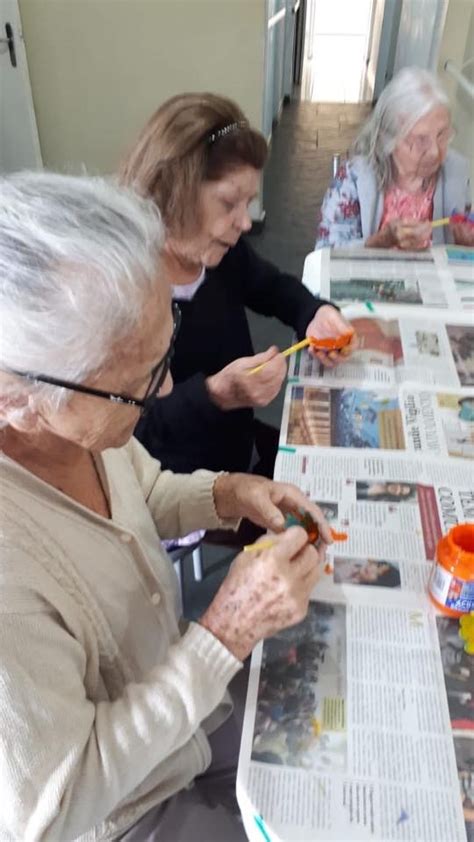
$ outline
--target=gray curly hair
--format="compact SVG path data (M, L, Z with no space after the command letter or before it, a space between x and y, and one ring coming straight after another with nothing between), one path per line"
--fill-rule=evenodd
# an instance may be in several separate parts
M450 112L449 101L436 76L420 67L406 67L399 71L383 91L371 115L364 125L354 143L352 152L366 157L375 171L379 188L383 189L391 183L394 175L391 156L399 141L406 137L417 122L434 108L442 105Z
M151 200L140 198L131 191L99 178L76 177L44 172L25 172L0 179L0 371L28 371L80 383L90 374L98 372L110 353L112 343L132 333L139 321L149 293L156 281L159 264L159 253L164 237L160 214ZM11 399L31 395L50 400L56 407L71 396L64 389L30 383L21 378L3 377L1 382L0 405L3 417L24 411L23 401Z

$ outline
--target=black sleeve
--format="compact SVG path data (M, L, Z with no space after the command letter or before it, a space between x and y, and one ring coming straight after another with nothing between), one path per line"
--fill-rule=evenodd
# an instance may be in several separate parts
M241 239L235 251L235 256L239 263L238 270L242 286L245 305L252 310L265 316L276 317L286 324L294 328L299 338L303 338L308 324L320 307L331 302L315 296L293 275L282 272L271 263L258 256L246 240Z
M136 431L136 436L155 458L163 458L168 443L173 447L174 442L203 439L209 434L210 429L219 423L222 412L210 399L205 383L206 379L203 373L198 373L182 382L174 385L170 395L156 400L145 417L139 421Z
M252 411L246 408L225 412L211 402L206 386L205 374L197 373L181 383L175 384L170 395L156 400L147 415L140 420L134 434L150 453L161 461L163 467L183 474L201 468L216 470L244 471L249 464L253 442Z

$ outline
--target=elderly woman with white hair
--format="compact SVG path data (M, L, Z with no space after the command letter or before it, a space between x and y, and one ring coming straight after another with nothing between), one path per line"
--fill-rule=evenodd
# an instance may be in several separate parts
M467 159L448 147L454 136L448 98L434 75L418 67L408 67L401 70L383 91L372 113L354 143L353 156L341 166L323 200L316 247L363 244L367 247L422 249L434 244L453 240L462 245L474 245L474 226L466 222L432 228L432 220L451 216L453 209L463 213L471 201Z
M2 840L174 840L245 839L234 804L235 740L226 688L258 640L303 619L331 535L321 513L297 488L258 477L202 471L183 476L163 471L132 436L138 416L157 395L171 391L169 365L180 318L177 308L172 312L169 286L159 272L163 227L153 203L103 181L28 172L0 180L0 444L2 526L0 540L0 836ZM159 539L184 534L198 528L235 527L243 515L278 533L272 548L239 555L214 599L198 622L179 625L176 576ZM307 534L300 526L284 531L284 512L302 506L321 522L322 548L309 547Z

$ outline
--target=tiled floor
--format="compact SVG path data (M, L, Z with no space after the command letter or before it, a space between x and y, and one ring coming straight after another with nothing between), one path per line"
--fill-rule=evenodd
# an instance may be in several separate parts
M251 237L252 245L261 255L284 270L301 277L305 257L314 247L318 211L332 173L332 156L337 153L345 155L370 107L366 105L318 104L294 100L284 108L281 119L273 134L270 158L266 168L264 184L264 203L266 218L263 233ZM185 610L188 615L197 616L209 602L226 572L229 560L235 555L224 548L204 547L203 553L205 569L213 568L213 572L205 577L202 583L191 582L192 564L186 564L186 601ZM284 349L290 342L293 332L275 319L269 319L248 313L256 352L263 350L273 344ZM283 392L271 405L258 412L260 417L276 426L280 425L283 397Z

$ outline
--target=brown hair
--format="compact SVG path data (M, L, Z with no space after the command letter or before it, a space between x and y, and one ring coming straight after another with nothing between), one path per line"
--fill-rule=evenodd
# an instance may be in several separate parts
M218 180L234 169L246 165L262 170L269 150L262 134L250 127L242 111L232 100L211 93L189 93L176 96L166 101L152 116L142 131L137 141L120 165L119 174L120 182L135 188L140 194L154 198L161 212L167 229L174 234L190 233L198 225L199 207L199 190L202 182ZM235 123L240 125L221 135L218 131Z

